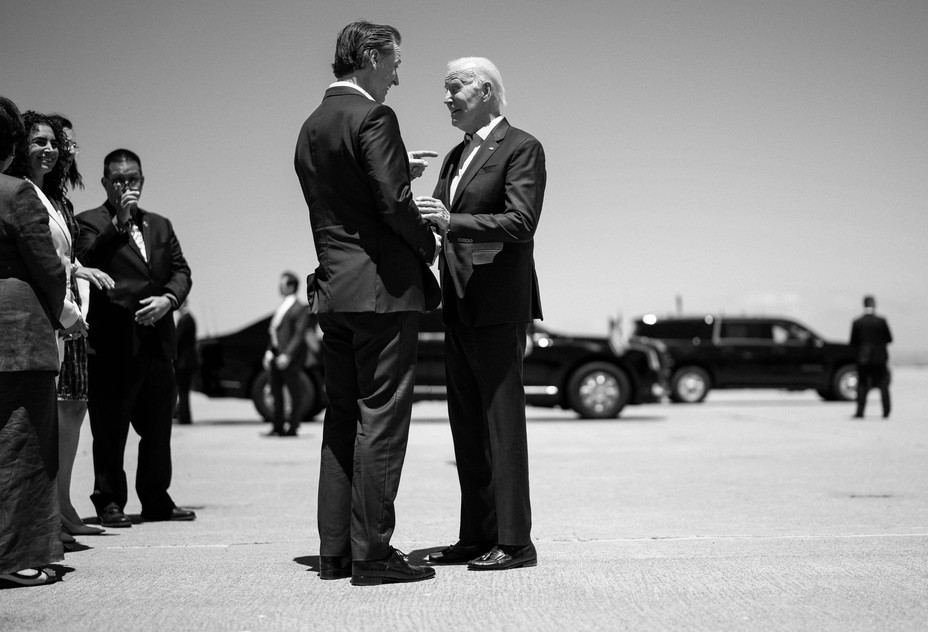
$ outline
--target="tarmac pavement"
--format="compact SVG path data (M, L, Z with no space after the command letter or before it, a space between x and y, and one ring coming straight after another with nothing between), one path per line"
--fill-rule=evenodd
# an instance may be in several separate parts
M529 408L529 439L537 567L496 573L468 572L465 567L438 567L436 580L365 588L317 578L315 507L321 422L304 424L297 439L260 437L266 429L247 401L192 399L194 425L173 427L174 477L171 492L177 504L197 510L196 522L140 523L138 501L131 492L128 511L135 526L79 539L87 549L71 553L55 569L62 580L50 586L0 590L0 632L69 631L510 630L927 630L928 614L928 368L897 368L893 377L894 413L889 421L880 420L878 392L871 393L868 418L852 420L853 403L824 403L812 392L743 391L715 392L701 405L660 404L625 408L619 420L581 421L568 411ZM416 403L392 543L415 559L456 540L459 496L444 403ZM91 518L91 435L85 422L71 493L79 513ZM131 433L125 460L133 486L137 438Z

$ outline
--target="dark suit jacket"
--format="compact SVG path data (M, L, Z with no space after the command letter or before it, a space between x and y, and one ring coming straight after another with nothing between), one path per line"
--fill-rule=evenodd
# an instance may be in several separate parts
M309 321L309 313L306 305L297 301L285 313L276 331L278 346L276 350L269 345L269 349L277 354L286 354L290 359L290 367L302 367L305 362L307 354L307 348L306 338Z
M58 371L60 365L55 330L59 325L56 315L60 313L65 297L67 272L53 245L48 224L48 213L29 182L0 174L0 350L0 372L25 371Z
M859 317L853 322L850 340L850 344L856 349L858 364L868 365L877 364L886 364L888 360L888 354L887 345L893 341L892 336L886 320L882 317L872 313L868 313Z
M350 87L335 87L327 90L321 104L304 123L298 137L295 154L295 166L309 211L316 252L319 264L307 287L307 295L314 312L373 312L422 311L436 307L440 299L438 285L428 267L435 253L434 236L414 204L410 186L408 157L394 112L388 106L374 102Z
M176 329L177 352L174 364L175 368L178 372L185 372L189 373L195 371L199 364L196 348L196 339L197 331L196 322L193 316L188 312L184 312L179 317L175 325Z
M461 324L472 327L515 322L527 322L542 318L539 288L533 259L534 235L541 213L546 182L545 155L541 144L531 135L510 125L504 118L493 129L471 161L457 186L455 200L449 200L452 179L457 171L464 143L457 146L445 157L434 194L451 211L451 224L445 240L442 269L442 285L445 321L449 324Z
M135 325L134 316L143 298L171 294L182 304L191 289L190 269L184 257L170 221L162 216L139 209L136 218L140 221L148 259L147 264L129 233L119 233L111 221L115 211L107 201L103 206L80 213L77 218L81 231L75 246L78 258L84 265L100 268L114 279L117 287L105 293L92 287L88 317L90 346L98 355L127 356L138 351L143 336L148 336L147 328ZM155 324L154 330L166 358L173 359L176 353L175 323L168 313Z

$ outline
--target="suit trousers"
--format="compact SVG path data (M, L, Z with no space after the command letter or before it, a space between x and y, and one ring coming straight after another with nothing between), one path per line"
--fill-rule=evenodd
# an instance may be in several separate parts
M269 371L269 382L274 402L273 421L273 429L278 432L284 432L285 416L285 401L283 389L285 385L290 396L291 405L289 419L289 430L296 432L302 420L304 404L304 394L300 385L300 379L302 367L292 362L286 369L281 370L272 362Z
M522 375L527 325L521 322L472 328L449 324L445 336L446 374L448 389L448 407L461 493L460 539L465 542L516 545L529 544L531 537L531 513L529 489L528 455L524 389Z
M165 356L157 340L153 337L143 341L134 357L114 357L92 354L88 356L89 384L88 408L93 439L94 487L91 499L99 513L112 502L124 510L127 502L127 481L124 469L124 456L130 423L139 436L136 488L143 514L150 517L169 516L174 504L168 493L172 475L172 465L170 444L176 388L172 361Z
M889 386L890 382L890 373L887 364L858 364L857 404L856 416L863 416L866 405L867 396L872 388L880 388L882 408L884 417L889 417L891 405Z
M391 553L390 541L395 527L394 505L406 452L414 384L419 316L417 312L371 313L341 313L320 313L319 322L323 332L322 349L328 405L324 419L318 499L318 524L320 536L320 554L324 556L347 556L360 561L382 559Z

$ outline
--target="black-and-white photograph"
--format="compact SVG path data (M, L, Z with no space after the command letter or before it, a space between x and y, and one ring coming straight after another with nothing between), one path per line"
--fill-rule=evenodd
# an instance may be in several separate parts
M312 0L120 3L47 0L4 7L0 24L0 628L11 632L400 630L923 631L928 620L928 247L928 4L917 0L671 0L335 3Z

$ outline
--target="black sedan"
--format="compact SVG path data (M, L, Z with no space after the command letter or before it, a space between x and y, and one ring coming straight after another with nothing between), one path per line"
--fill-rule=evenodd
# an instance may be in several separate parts
M665 392L667 365L660 343L624 342L617 337L573 336L552 332L534 322L529 328L524 367L524 380L527 403L536 406L572 409L582 418L615 418L626 405L658 401ZM211 397L251 398L262 417L269 421L272 411L267 375L261 365L261 359L267 346L270 315L235 333L199 340L200 371L195 388ZM443 339L444 335L440 309L421 316L415 391L416 400L441 400L446 398ZM303 387L307 404L306 417L312 418L325 407L322 367L318 357L309 357L304 371Z

